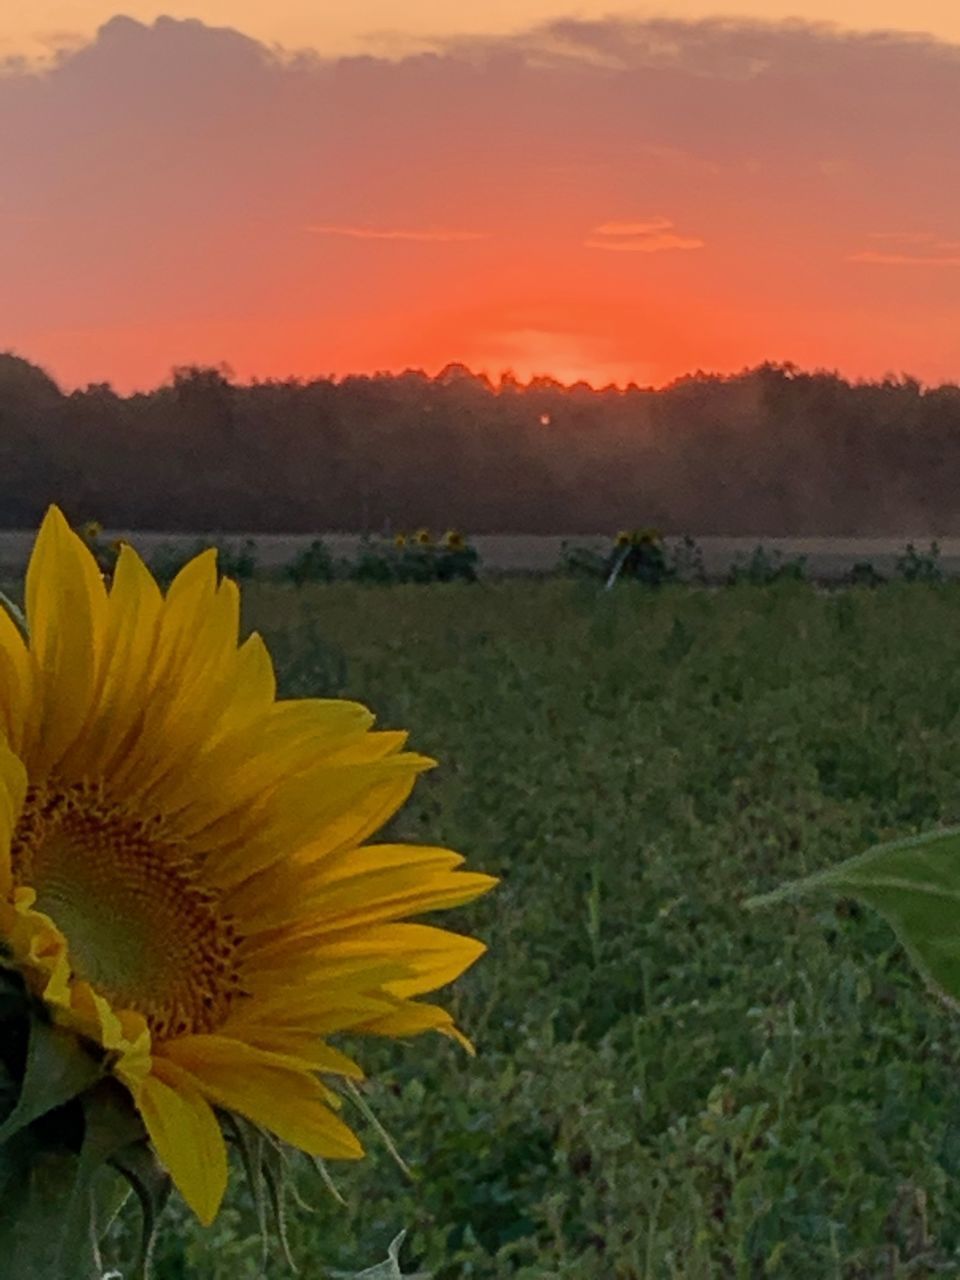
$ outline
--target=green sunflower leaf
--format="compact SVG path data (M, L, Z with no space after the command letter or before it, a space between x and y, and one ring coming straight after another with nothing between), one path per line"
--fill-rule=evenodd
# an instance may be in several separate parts
M82 1047L75 1036L35 1017L31 1023L24 1075L16 1105L0 1126L0 1146L42 1116L80 1095L102 1076L102 1065Z
M924 979L952 1004L960 1008L960 828L950 828L876 846L866 852L802 880L790 883L771 893L749 899L743 905L750 910L822 890L860 900L883 914Z
M96 1280L101 1271L99 1255L90 1225L88 1186L81 1170L79 1157L73 1154L36 1150L25 1131L21 1131L3 1149L1 1163L14 1162L20 1167L17 1174L4 1180L2 1206L0 1210L0 1255L3 1259L3 1280Z
M360 1272L348 1272L335 1271L330 1273L331 1280L432 1280L432 1276L427 1272L409 1273L402 1272L399 1259L401 1248L407 1232L402 1230L389 1245L387 1259L383 1262Z

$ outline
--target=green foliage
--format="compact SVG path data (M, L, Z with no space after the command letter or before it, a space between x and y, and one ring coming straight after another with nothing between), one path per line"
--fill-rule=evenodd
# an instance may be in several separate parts
M697 585L705 585L707 577L702 549L696 540L687 533L674 546L671 551L670 577L677 581Z
M321 539L315 539L305 548L297 553L294 559L285 568L285 576L297 586L302 586L306 584L332 581L335 575L335 565L330 551Z
M248 580L254 577L257 567L257 551L254 539L246 538L240 544L226 543L217 543L218 551L218 567L223 576L238 580Z
M468 592L402 586L379 592L348 583L301 591L257 582L245 593L246 623L266 632L288 693L339 692L368 702L384 727L410 727L413 745L440 760L392 826L391 837L447 843L504 880L497 893L443 918L450 927L483 936L491 950L445 998L479 1049L475 1061L439 1037L397 1047L372 1041L354 1047L372 1074L366 1096L415 1173L408 1181L348 1097L345 1118L360 1125L369 1159L328 1169L347 1204L337 1205L306 1159L291 1162L299 1193L315 1208L288 1214L290 1249L307 1277L362 1270L407 1226L404 1267L446 1280L872 1280L960 1274L960 1022L928 993L889 926L839 888L762 912L744 912L743 899L821 870L874 845L960 822L960 587L903 584L825 594L796 582L725 592L609 591L558 579L485 584ZM256 1207L237 1166L227 1207L208 1233L173 1208L157 1252L157 1280L254 1280L262 1274ZM332 671L317 634L345 663ZM115 1245L138 1224L124 1213ZM288 1274L280 1261L269 1262L269 1280Z
M556 572L568 577L603 578L608 559L603 553L564 540L561 544L560 557Z
M673 579L674 569L668 558L661 534L652 528L621 533L608 554L604 566L604 575L607 582L621 580L634 580L649 586L658 587Z
M557 570L562 576L600 579L612 585L615 581L637 581L649 586L660 586L675 580L702 584L706 579L701 549L691 537L685 536L672 550L668 550L660 533L652 528L620 532L605 552L563 541Z
M421 540L399 536L393 539L367 537L363 539L356 561L345 566L345 575L358 582L382 584L426 583L459 581L476 582L479 557L476 549L458 535L456 539L435 543L426 536Z
M934 583L942 581L944 576L940 561L940 550L938 542L932 541L927 551L918 551L912 542L908 543L903 554L898 560L896 566L896 574L906 582Z
M659 533L653 530L641 530L618 535L609 549L604 552L565 541L561 544L561 556L556 572L562 576L610 581L633 580L652 586L660 586L673 581L702 586L707 580L702 550L693 538L686 535L668 549Z
M200 539L189 546L173 543L160 544L149 558L148 566L159 582L165 585L169 584L184 565L202 551L216 547L218 569L223 576L238 580L250 580L255 576L257 569L257 550L255 540L248 538L239 543Z
M845 579L846 585L873 587L882 585L887 579L878 572L870 561L858 561L852 566Z
M741 555L736 556L727 578L728 585L737 585L766 586L779 581L805 581L807 576L805 555L786 560L778 550L768 551L759 543L747 560Z

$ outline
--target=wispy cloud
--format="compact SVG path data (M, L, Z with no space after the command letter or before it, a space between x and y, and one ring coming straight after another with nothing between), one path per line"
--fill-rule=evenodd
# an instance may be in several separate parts
M874 246L846 256L852 262L900 266L960 266L960 240L945 239L932 232L925 231L869 233L868 238Z
M670 250L692 250L704 247L705 242L697 237L686 236L676 233L672 220L660 216L640 220L628 221L608 221L594 227L584 243L586 248L614 251L652 253Z
M363 240L449 243L478 241L490 238L489 233L472 231L437 228L413 229L389 228L375 228L359 226L331 224L327 225L308 225L305 230L314 234L349 238Z

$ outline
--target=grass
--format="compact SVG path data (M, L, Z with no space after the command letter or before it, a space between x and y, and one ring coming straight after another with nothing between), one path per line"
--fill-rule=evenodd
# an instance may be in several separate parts
M960 1275L960 1022L925 992L881 919L833 899L746 913L741 900L877 842L960 818L960 586L897 585L825 595L801 584L704 592L623 587L604 596L588 584L552 580L458 587L247 589L247 621L267 633L286 695L347 694L376 708L382 725L409 727L414 745L441 760L395 823L392 834L464 850L473 866L503 876L501 889L446 921L487 938L491 951L447 998L480 1051L474 1061L441 1039L360 1047L372 1076L365 1095L416 1174L410 1183L369 1129L367 1162L331 1169L347 1205L336 1205L306 1161L293 1161L298 1188L316 1211L290 1208L289 1245L307 1279L379 1262L399 1228L409 1227L405 1265L445 1280L707 1280L714 1277L842 1280ZM261 1273L254 1212L238 1178L217 1224L205 1233L176 1209L157 1256L157 1279L251 1280ZM279 1260L265 1274L288 1274Z

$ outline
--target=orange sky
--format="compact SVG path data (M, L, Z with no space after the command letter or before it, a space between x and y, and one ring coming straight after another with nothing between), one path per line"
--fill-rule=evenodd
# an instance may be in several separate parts
M149 23L161 15L199 19L211 25L231 27L266 42L295 47L312 46L332 55L409 46L440 35L517 32L559 17L600 19L614 15L695 19L723 14L767 20L790 18L837 23L860 30L886 29L929 32L945 40L960 41L960 4L955 0L734 0L726 6L711 0L662 0L646 3L623 0L489 0L473 4L466 0L351 0L350 4L307 0L151 0L30 0L23 4L5 5L0 13L0 52L42 54L62 44L90 38L100 25L119 12Z
M34 0L28 22L0 16L0 50L9 55L61 48L44 66L10 62L0 80L0 117L15 124L0 134L0 345L39 361L67 386L108 379L123 388L153 385L177 363L226 361L243 377L440 366L455 359L488 370L657 384L692 368L733 369L769 358L832 367L857 376L909 371L928 381L960 379L960 171L953 122L960 117L960 4L804 2L801 17L927 28L959 44L888 33L882 36L788 23L694 22L714 7L680 0L658 6L666 20L592 18L617 6L579 4L579 21L549 21L557 6L542 0L483 5L358 3L345 19L318 19L316 3L204 0L163 10L229 26L155 19L158 6L133 3L97 34L110 5ZM740 13L780 16L772 0L740 1ZM269 51L262 40L320 50L298 58ZM405 38L363 45L363 33L392 31ZM364 46L377 56L343 59Z

